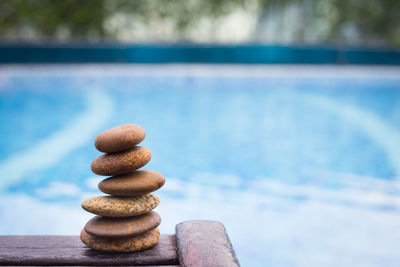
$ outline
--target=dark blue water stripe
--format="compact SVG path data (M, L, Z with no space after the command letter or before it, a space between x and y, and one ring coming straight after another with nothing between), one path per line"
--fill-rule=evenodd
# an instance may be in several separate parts
M0 48L0 63L119 63L216 63L251 64L383 64L396 65L400 64L400 50L355 48L340 48L329 46L277 46L255 45L154 45L132 45L104 44L90 45L86 44L80 45L76 44L64 45L44 45L40 44L34 45L18 45L2 44Z

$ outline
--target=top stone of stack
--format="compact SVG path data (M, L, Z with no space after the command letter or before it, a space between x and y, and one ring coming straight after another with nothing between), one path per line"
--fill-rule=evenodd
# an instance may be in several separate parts
M111 153L118 152L130 149L134 147L144 140L145 136L145 130L141 126L134 124L125 124L112 128L101 133L96 137L95 142L95 147L100 151L106 153Z

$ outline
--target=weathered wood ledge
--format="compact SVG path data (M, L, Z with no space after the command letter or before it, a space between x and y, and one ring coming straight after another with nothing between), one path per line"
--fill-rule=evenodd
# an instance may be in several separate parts
M89 248L81 242L79 236L0 236L0 265L39 266L171 266L210 266L221 267L240 266L236 256L224 227L221 223L212 221L189 221L176 225L176 235L161 235L159 242L156 246L150 249L133 253L120 253L100 252Z

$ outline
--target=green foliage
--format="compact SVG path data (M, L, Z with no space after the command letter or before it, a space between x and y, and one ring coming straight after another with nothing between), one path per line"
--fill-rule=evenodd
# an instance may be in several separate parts
M196 28L202 19L214 20L228 15L238 10L247 10L249 6L257 6L254 14L260 23L271 14L282 14L291 7L295 7L301 17L296 18L296 29L293 40L297 42L308 42L309 36L313 34L317 42L337 42L348 43L355 39L360 43L400 44L400 0L227 0L172 0L166 1L154 0L0 0L0 37L4 40L28 41L43 40L81 40L85 41L108 40L119 40L118 28L107 26L111 20L120 17L129 22L134 37L135 33L134 25L153 25L145 30L154 31L154 21L172 23L175 41L190 39L189 32ZM264 41L256 36L259 32L255 31L255 36L247 41L259 40ZM316 33L319 25L326 25L323 31ZM285 16L277 17L284 21ZM128 27L122 23L120 27ZM218 27L218 23L214 23L214 27Z

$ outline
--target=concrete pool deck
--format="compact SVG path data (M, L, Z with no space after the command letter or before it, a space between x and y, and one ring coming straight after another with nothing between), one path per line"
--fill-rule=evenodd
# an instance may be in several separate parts
M31 76L55 75L70 76L155 76L167 76L180 77L184 76L207 77L247 77L251 78L255 77L294 78L301 77L348 78L373 78L396 79L400 79L400 66L364 65L267 65L213 64L108 64L92 64L6 64L0 65L0 75L2 76L11 74L18 69L18 75Z

